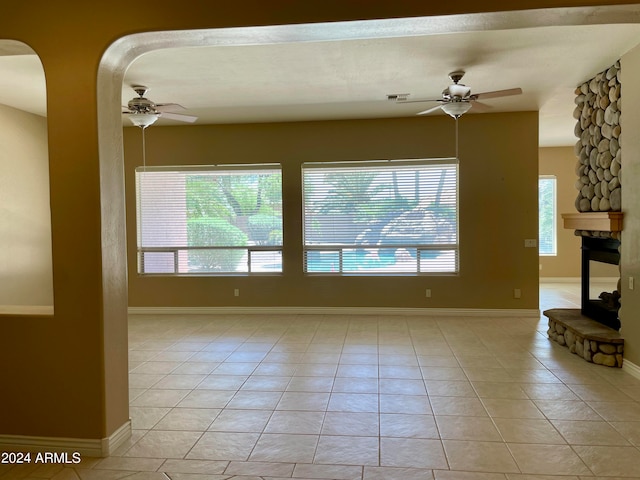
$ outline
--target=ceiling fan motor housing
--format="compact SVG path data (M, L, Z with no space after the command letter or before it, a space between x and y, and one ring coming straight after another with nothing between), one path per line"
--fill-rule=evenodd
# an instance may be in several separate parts
M144 97L139 97L133 99L129 101L127 105L130 110L135 112L146 113L156 113L156 104L150 100Z

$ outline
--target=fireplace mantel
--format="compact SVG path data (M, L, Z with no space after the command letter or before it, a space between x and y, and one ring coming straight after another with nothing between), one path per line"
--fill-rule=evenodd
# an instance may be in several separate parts
M564 222L564 228L567 229L593 231L614 232L618 232L622 231L623 216L623 212L595 212L573 213L561 214Z

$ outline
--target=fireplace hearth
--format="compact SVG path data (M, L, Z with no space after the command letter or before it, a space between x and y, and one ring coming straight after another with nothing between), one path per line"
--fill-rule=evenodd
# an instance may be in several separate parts
M619 280L617 289L612 292L603 292L596 298L590 298L590 262L595 261L619 266L620 258L620 243L619 238L622 227L622 212L599 212L595 213L563 214L565 228L574 229L576 234L582 237L581 256L581 309L550 309L542 313L549 318L549 338L589 362L612 367L623 367L624 339L619 332L621 326L618 314L620 305Z

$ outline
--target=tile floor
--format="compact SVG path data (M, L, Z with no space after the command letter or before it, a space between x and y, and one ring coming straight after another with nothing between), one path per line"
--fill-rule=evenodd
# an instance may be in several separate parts
M130 410L134 432L131 440L108 459L85 458L79 466L0 470L0 479L110 480L115 479L142 480L302 479L369 480L547 480L553 476L567 480L626 477L640 479L640 381L621 370L588 364L546 338L546 319L309 315L265 316L135 316L130 319ZM574 306L580 301L576 285L546 284L541 287L541 309Z

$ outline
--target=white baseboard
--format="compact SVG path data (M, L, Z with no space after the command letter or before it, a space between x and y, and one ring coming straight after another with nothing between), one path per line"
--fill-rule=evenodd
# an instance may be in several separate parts
M540 309L470 309L448 308L404 308L382 307L129 307L128 311L130 315L218 315L241 314L270 314L285 315L312 314L327 315L331 314L352 315L398 315L402 316L475 317L529 317L540 318Z
M623 361L622 370L634 377L638 379L640 379L640 366L637 365L633 363L626 359L623 359Z
M113 453L117 448L130 438L132 432L130 419L107 438L99 439L88 439L32 436L12 435L0 435L0 449L4 451L47 452L57 452L78 453L82 456L95 457L106 457Z

